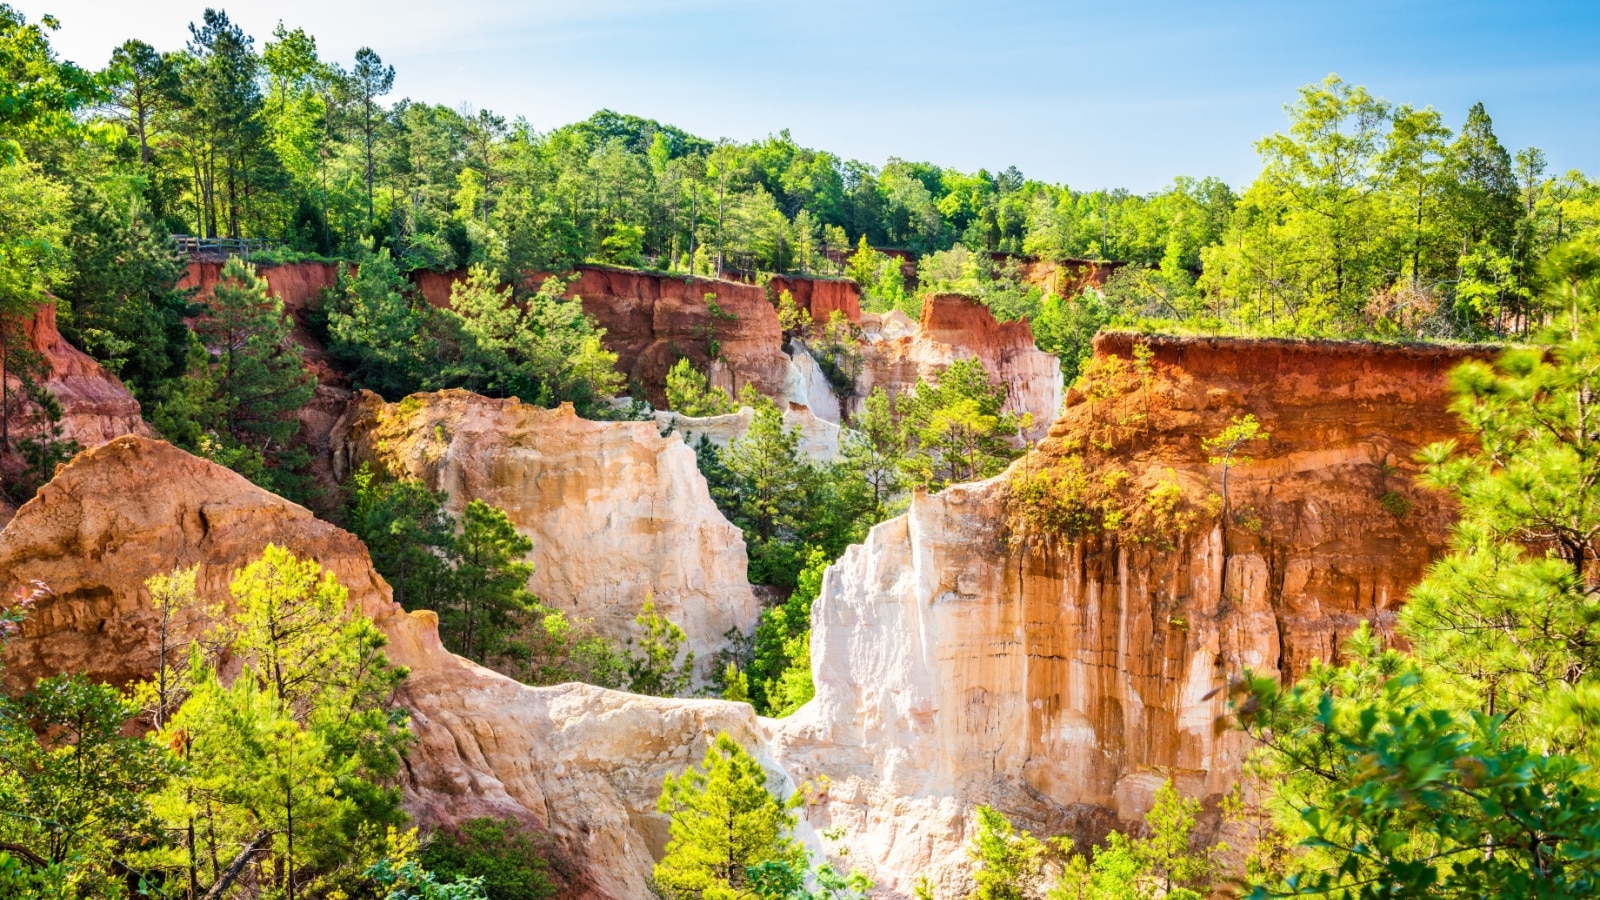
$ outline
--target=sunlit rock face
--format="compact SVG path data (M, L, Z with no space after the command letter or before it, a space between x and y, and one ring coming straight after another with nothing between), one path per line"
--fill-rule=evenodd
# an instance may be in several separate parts
M119 685L145 678L156 669L158 617L142 584L151 575L197 565L199 593L208 600L226 601L231 577L272 542L327 566L350 592L351 601L386 633L390 660L411 670L396 700L410 710L415 740L400 771L405 805L419 825L446 824L477 816L512 817L549 832L572 871L562 897L631 900L651 896L646 880L667 839L667 822L654 808L664 776L698 762L717 733L725 730L769 766L772 787L787 794L796 787L766 750L750 706L714 700L678 700L644 697L577 684L530 688L448 653L440 645L432 612L403 613L357 538L315 517L307 510L259 489L230 471L158 441L124 436L79 456L22 509L0 536L0 589L8 594L34 580L48 585L54 593L38 605L4 655L6 686L11 691L43 677L69 671Z
M1036 831L1093 838L1115 823L1138 821L1165 779L1211 805L1206 827L1216 829L1215 803L1236 782L1249 749L1243 736L1227 728L1223 686L1245 668L1292 677L1317 658L1326 660L1363 619L1388 632L1408 590L1443 549L1452 513L1440 496L1414 487L1416 449L1458 434L1459 423L1446 411L1445 372L1474 351L1350 344L1156 339L1106 334L1096 344L1100 360L1119 357L1130 372L1135 339L1152 347L1152 378L1108 399L1074 394L1044 442L1012 471L1058 464L1111 422L1132 423L1107 460L1140 486L1171 480L1202 510L1221 480L1201 442L1244 414L1254 414L1270 434L1228 478L1233 523L1224 530L1215 509L1163 540L1137 541L1103 533L1072 540L1028 533L1011 514L1007 476L915 497L907 515L881 524L828 571L812 616L815 700L769 729L780 758L796 778L830 778L820 826L844 827L855 839L855 861L873 866L881 885L909 896L914 879L926 873L950 896L961 896L971 807L991 803Z
M682 627L698 660L707 661L726 644L728 630L751 634L760 610L748 583L744 539L714 505L692 450L676 435L662 436L655 422L598 422L579 418L568 405L554 410L455 390L415 395L392 405L364 391L334 430L335 470L340 477L369 462L396 476L416 479L449 494L449 508L459 513L474 498L503 508L519 531L533 540L531 588L544 602L591 621L603 633L622 639L635 635L635 618L647 595L653 595L657 611Z
M915 329L907 329L908 319L898 312L863 318L865 340L861 365L850 406L852 414L859 411L866 397L879 386L891 394L907 392L920 380L936 382L938 375L959 359L979 358L994 381L1007 389L1005 409L1017 416L1030 415L1033 422L1023 435L1031 441L1043 437L1060 411L1063 383L1057 356L1038 350L1027 321L998 323L988 309L976 300L955 295L935 295L924 299L921 320Z

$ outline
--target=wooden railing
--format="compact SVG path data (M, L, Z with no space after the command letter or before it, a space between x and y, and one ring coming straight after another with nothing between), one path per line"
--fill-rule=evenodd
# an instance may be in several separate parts
M247 258L253 253L263 252L269 248L266 239L221 238L205 238L174 233L171 237L178 249L190 255L214 254L231 255L240 255Z

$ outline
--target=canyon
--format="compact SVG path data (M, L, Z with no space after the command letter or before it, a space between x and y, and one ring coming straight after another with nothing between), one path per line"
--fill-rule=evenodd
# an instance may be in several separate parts
M1136 826L1165 780L1206 803L1205 832L1223 833L1217 805L1239 778L1250 742L1227 725L1224 687L1245 670L1293 678L1314 659L1334 659L1340 642L1365 619L1387 634L1408 588L1445 546L1452 513L1439 496L1413 487L1414 453L1426 443L1458 436L1459 424L1446 410L1444 373L1479 350L1328 343L1187 339L1104 333L1096 340L1096 363L1036 451L1013 466L1012 478L1053 469L1119 474L1128 487L1120 499L1131 523L1166 483L1192 514L1172 516L1165 530L1042 535L1023 526L1006 477L914 497L908 514L879 525L828 571L813 611L811 648L817 696L798 713L768 725L775 752L797 780L828 778L828 791L811 815L818 828L844 828L851 836L855 864L869 863L883 888L908 896L915 878L927 875L947 895L961 886L970 807L989 803L1036 832L1096 840L1111 826ZM1212 501L1220 473L1201 441L1250 414L1270 433L1230 475L1227 527ZM1144 373L1134 366L1136 344L1151 351Z
M66 670L123 685L153 670L155 620L142 580L175 567L199 564L201 592L220 601L231 573L273 542L327 565L389 638L389 654L412 671L400 694L417 736L402 775L407 807L421 824L447 825L475 815L510 816L549 832L573 867L564 897L640 898L667 831L653 803L665 773L683 770L722 729L756 753L783 792L811 783L802 834L842 828L851 864L871 874L884 896L907 897L920 876L951 897L965 888L971 808L986 802L1036 832L1093 840L1112 827L1134 827L1165 780L1205 802L1202 831L1227 837L1218 803L1239 779L1249 742L1227 726L1223 687L1247 669L1292 678L1366 621L1388 634L1408 589L1444 548L1453 514L1445 500L1414 485L1417 449L1460 432L1447 407L1445 374L1462 359L1488 357L1487 349L1101 334L1086 378L1064 393L1054 358L1033 349L1026 323L998 323L960 298L933 298L919 322L861 315L871 384L905 386L970 353L1013 387L1013 410L1034 412L1036 446L1004 476L914 497L906 514L878 525L826 572L811 624L814 700L784 720L758 719L744 703L641 697L587 686L527 687L444 651L431 612L402 612L356 538L222 468L151 439L127 391L36 321L33 333L62 360L55 383L85 447L0 533L0 590L38 579L53 589L6 652L7 687ZM647 590L708 657L729 627L749 632L759 608L745 577L743 539L713 506L684 436L733 439L742 421L585 422L571 413L447 390L391 404L365 392L327 410L327 461L335 478L370 462L449 492L453 509L476 497L499 504L535 542L533 590L623 636ZM1125 525L1065 531L1045 527L1016 484L1079 473L1112 485ZM1268 433L1229 474L1226 512L1220 502L1220 471L1203 442L1247 414ZM830 425L804 404L791 404L789 421Z
M998 322L984 305L955 295L930 297L917 323L897 313L878 315L861 312L859 288L847 280L776 275L764 286L709 278L677 276L600 266L581 266L570 274L563 296L581 299L584 309L605 331L604 344L619 357L618 370L659 408L665 409L665 374L679 358L688 358L716 385L735 397L748 385L772 400L806 405L820 418L838 425L878 386L894 394L911 389L919 379L932 380L957 359L978 358L1008 393L1006 411L1034 418L1025 436L1032 441L1042 437L1059 411L1062 389L1057 358L1037 349L1027 322ZM309 315L324 291L336 285L338 264L303 262L260 266L258 273L295 322L294 334L319 382L319 394L304 419L308 442L325 456L329 430L340 406L349 399L348 386L309 329ZM859 371L843 402L802 342L787 342L772 304L785 291L818 323L826 323L835 312L862 331L866 346ZM433 306L447 307L453 287L466 273L423 271L412 273L418 294ZM193 261L180 287L196 289L198 298L208 297L220 275L221 262ZM1081 273L1087 284L1104 280L1103 270ZM547 275L532 274L524 286L534 289Z

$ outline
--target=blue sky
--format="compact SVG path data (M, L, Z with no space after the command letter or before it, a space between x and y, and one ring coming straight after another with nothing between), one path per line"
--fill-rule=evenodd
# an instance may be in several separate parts
M370 45L397 68L396 96L489 108L550 129L605 107L673 123L703 136L748 140L788 127L798 142L881 165L890 154L968 170L1016 165L1027 175L1083 188L1115 186L1154 191L1178 174L1215 175L1241 186L1258 170L1252 142L1287 124L1282 108L1300 86L1334 72L1392 101L1434 106L1456 127L1473 101L1484 100L1507 147L1540 146L1555 170L1578 168L1600 177L1600 1L1301 2L898 2L674 0L456 0L285 0L223 4L261 42L279 20L315 34L324 57L348 61L359 46ZM170 0L8 0L31 18L51 12L63 22L55 42L65 57L102 66L114 44L135 35L163 49L179 48L205 3Z

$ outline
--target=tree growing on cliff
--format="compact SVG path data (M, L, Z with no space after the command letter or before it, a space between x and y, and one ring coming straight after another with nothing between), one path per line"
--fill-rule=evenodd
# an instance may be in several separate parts
M194 324L198 344L192 351L188 377L175 383L153 417L163 434L179 446L225 465L279 493L294 495L299 487L293 470L306 461L289 444L299 427L297 414L314 394L315 379L305 367L301 352L290 336L292 325L280 300L270 295L254 267L235 257L226 262L212 297Z
M511 288L499 286L498 278L485 267L474 266L465 280L452 285L450 308L439 312L445 328L439 338L442 366L424 385L431 388L459 387L496 396L514 396L549 408L570 401L579 413L592 416L622 388L623 376L615 370L616 357L600 343L605 333L583 311L581 301L562 297L567 285L560 278L547 278L536 292L514 301Z
M450 635L450 642L463 655L480 663L505 649L505 642L535 609L536 599L526 586L534 566L522 559L534 549L532 541L518 533L504 511L475 498L464 508L456 550L454 606L441 611L441 633Z
M690 359L685 357L679 359L668 372L665 381L665 390L668 409L687 417L704 417L728 414L734 411L734 404L726 391L720 387L710 385L706 376L695 367Z
M719 454L728 480L712 487L719 506L744 533L750 555L751 581L755 582L791 586L800 567L800 558L807 526L823 511L810 504L821 473L799 451L799 431L785 428L782 416L774 402L757 400L750 429Z
M821 592L822 576L831 560L821 548L809 547L794 589L783 603L763 611L756 629L751 658L746 673L749 685L750 701L758 713L780 717L794 711L811 698L814 688L811 680L809 643L812 605Z
M427 342L432 330L431 309L413 304L411 287L394 263L386 247L361 262L353 279L341 282L339 292L327 310L328 349L333 356L347 366L354 386L370 389L393 401L421 389L431 369Z
M793 871L805 871L807 854L791 833L797 820L793 810L800 801L800 795L781 802L768 791L766 769L724 731L708 747L699 771L691 767L680 775L667 775L658 802L658 810L669 816L670 838L663 858L654 866L654 884L671 900L729 900L753 895L752 869L767 864L781 864Z
M968 849L968 857L975 865L972 875L976 887L968 896L968 900L1029 900L1037 894L1046 848L1044 843L1027 831L1016 829L1006 817L991 807L979 805L974 813L974 834Z
M1202 446L1211 454L1210 463L1221 468L1221 492L1223 513L1225 517L1229 511L1228 474L1233 467L1250 464L1252 459L1241 452L1243 447L1258 440L1270 440L1270 432L1264 430L1253 414L1234 417L1230 424L1215 436L1202 440Z
M628 688L631 692L663 697L679 696L687 689L692 679L695 654L689 650L680 664L678 658L686 637L681 627L656 612L653 597L648 595L635 620L642 632L635 643L637 648L628 658Z
M914 483L934 491L956 482L976 480L995 475L1021 453L1010 444L1025 424L1002 410L1007 388L992 382L981 361L974 358L955 361L933 384L920 380L910 395L898 400L908 449L902 467Z

